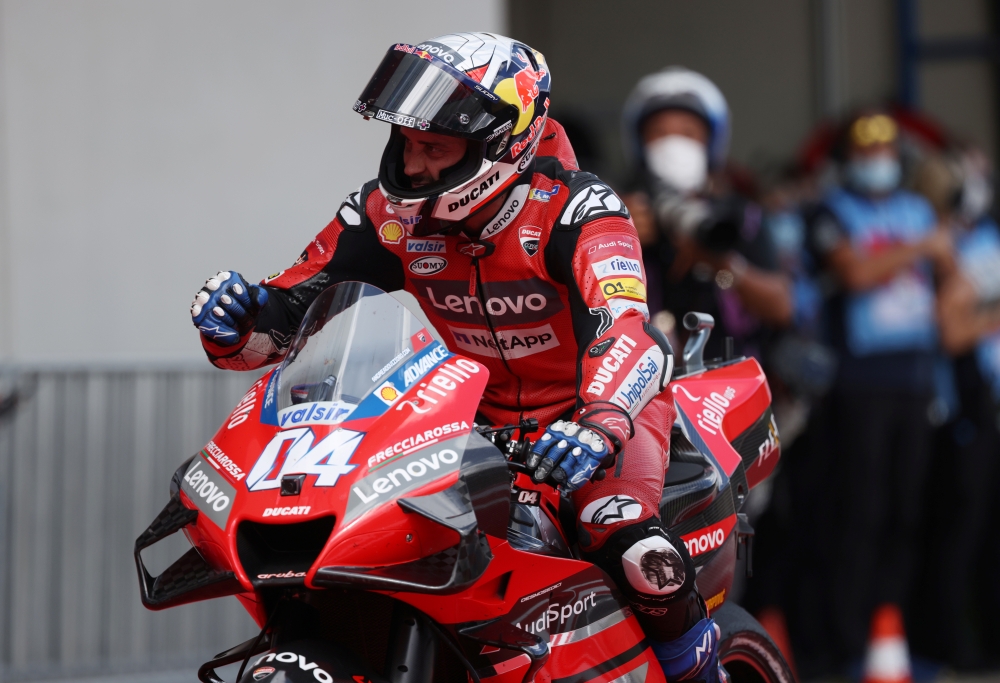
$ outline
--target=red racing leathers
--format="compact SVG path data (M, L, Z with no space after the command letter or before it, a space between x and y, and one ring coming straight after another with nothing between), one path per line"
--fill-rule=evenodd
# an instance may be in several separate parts
M522 417L535 417L543 427L559 418L574 420L601 432L620 447L635 433L634 419L669 380L673 360L666 338L648 324L644 273L637 234L624 204L609 187L590 174L580 172L560 126L549 120L539 155L475 242L463 234L422 238L410 237L373 180L348 197L335 218L307 247L293 266L262 281L270 296L253 329L234 347L221 347L201 337L210 360L219 367L247 371L282 357L310 302L330 285L356 279L392 291L404 288L415 296L448 347L489 367L490 379L479 411L492 424L517 424ZM588 496L627 493L643 501L643 518L656 514L673 411L672 405L649 411L657 416L652 442L644 437L649 455L631 456L630 469L647 460L652 492L640 496L634 485L620 480L621 492L611 485L622 469L599 486L587 486Z

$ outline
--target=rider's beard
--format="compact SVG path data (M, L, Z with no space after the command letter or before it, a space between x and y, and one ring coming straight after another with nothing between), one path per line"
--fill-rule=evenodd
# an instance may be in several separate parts
M409 178L412 188L418 188L428 185L434 182L434 179L428 173L422 173L422 174L412 176Z

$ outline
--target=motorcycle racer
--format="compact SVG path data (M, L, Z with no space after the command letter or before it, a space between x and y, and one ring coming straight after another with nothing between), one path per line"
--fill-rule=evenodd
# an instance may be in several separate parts
M536 482L547 481L571 493L578 513L578 537L585 557L609 573L632 604L669 679L717 681L717 648L718 632L694 586L695 567L682 541L659 523L658 514L674 410L668 394L660 394L673 372L672 350L664 335L648 324L645 277L637 234L624 204L610 188L593 175L580 171L561 125L548 118L551 73L542 54L517 41L484 32L446 35L417 45L392 45L353 108L364 117L392 124L377 177L347 197L331 223L315 237L292 266L253 286L232 270L218 273L196 296L191 312L209 359L220 368L250 370L282 359L312 299L335 283L357 279L388 291L404 289L414 295L450 350L474 357L491 373L479 412L486 423L511 425L531 416L546 428L528 460ZM422 388L408 404L420 413L436 401Z

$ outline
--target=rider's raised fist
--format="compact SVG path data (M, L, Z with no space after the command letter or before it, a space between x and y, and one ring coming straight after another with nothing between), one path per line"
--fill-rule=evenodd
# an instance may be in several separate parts
M193 323L206 338L216 344L227 346L235 345L245 333L253 328L257 315L268 299L267 291L259 286L248 284L238 272L222 271L209 279L196 295L190 309Z

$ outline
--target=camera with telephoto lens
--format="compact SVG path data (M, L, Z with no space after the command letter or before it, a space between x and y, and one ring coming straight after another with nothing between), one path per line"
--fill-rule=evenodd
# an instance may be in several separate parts
M744 215L745 202L735 199L710 199L687 196L663 189L653 200L653 207L659 228L666 234L690 237L700 246L708 251L716 253L725 253L735 248L739 239Z

